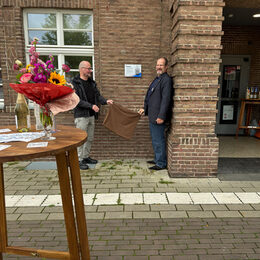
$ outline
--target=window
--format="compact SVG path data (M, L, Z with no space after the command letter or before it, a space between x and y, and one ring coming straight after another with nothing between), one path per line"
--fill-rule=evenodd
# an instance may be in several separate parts
M31 46L31 42L35 36L39 39L39 43L37 45L37 51L39 51L43 60L46 60L51 53L55 58L57 69L61 70L62 63L68 65L71 69L71 71L65 75L68 82L78 73L78 66L81 60L88 60L94 68L94 54L93 31L93 17L92 12L86 11L59 10L49 9L24 9L24 23L26 54L27 65L29 62L29 50Z

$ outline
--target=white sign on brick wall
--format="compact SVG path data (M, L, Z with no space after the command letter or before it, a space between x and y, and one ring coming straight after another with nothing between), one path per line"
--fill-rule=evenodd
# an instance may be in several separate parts
M139 64L125 64L125 77L140 77L142 76L141 71L141 65Z

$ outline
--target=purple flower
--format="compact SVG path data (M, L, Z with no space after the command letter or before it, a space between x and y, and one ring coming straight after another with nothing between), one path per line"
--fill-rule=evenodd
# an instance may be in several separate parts
M42 64L37 63L33 65L35 65L34 71L36 75L38 73L43 73L45 70L45 66Z
M33 81L36 83L43 83L47 82L47 77L42 73L38 73L34 76Z
M48 66L47 64L47 68L50 70L54 70L54 65L53 64L49 64Z

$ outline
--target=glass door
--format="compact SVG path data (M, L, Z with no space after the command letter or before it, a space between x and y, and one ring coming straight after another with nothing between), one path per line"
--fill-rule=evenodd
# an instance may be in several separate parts
M248 56L222 56L221 72L220 81L220 87L218 95L219 99L218 104L218 110L216 126L216 134L223 135L235 135L236 131L237 125L240 109L241 102L241 98L245 98L246 89L248 85L249 63L250 60Z

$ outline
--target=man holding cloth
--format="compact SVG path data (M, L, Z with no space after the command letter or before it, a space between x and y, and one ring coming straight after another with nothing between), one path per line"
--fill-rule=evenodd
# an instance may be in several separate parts
M89 157L91 147L94 137L95 119L98 115L99 109L98 105L113 104L113 100L106 100L100 93L95 82L92 78L92 72L93 70L90 63L87 61L81 61L79 65L79 72L80 74L75 77L72 82L76 93L79 97L80 101L74 110L74 115L76 127L86 131L88 135L87 140L83 145L78 148L78 155L80 160L79 164L81 170L85 170L89 168L87 164L96 164L98 161Z
M148 115L150 131L154 153L154 160L147 162L149 163L156 164L148 169L153 170L161 170L167 168L166 143L165 130L171 119L173 102L173 85L172 78L167 74L168 64L168 60L164 57L157 59L156 70L157 76L152 82L149 87L146 94L144 102L144 108L139 110L139 114L143 115Z

